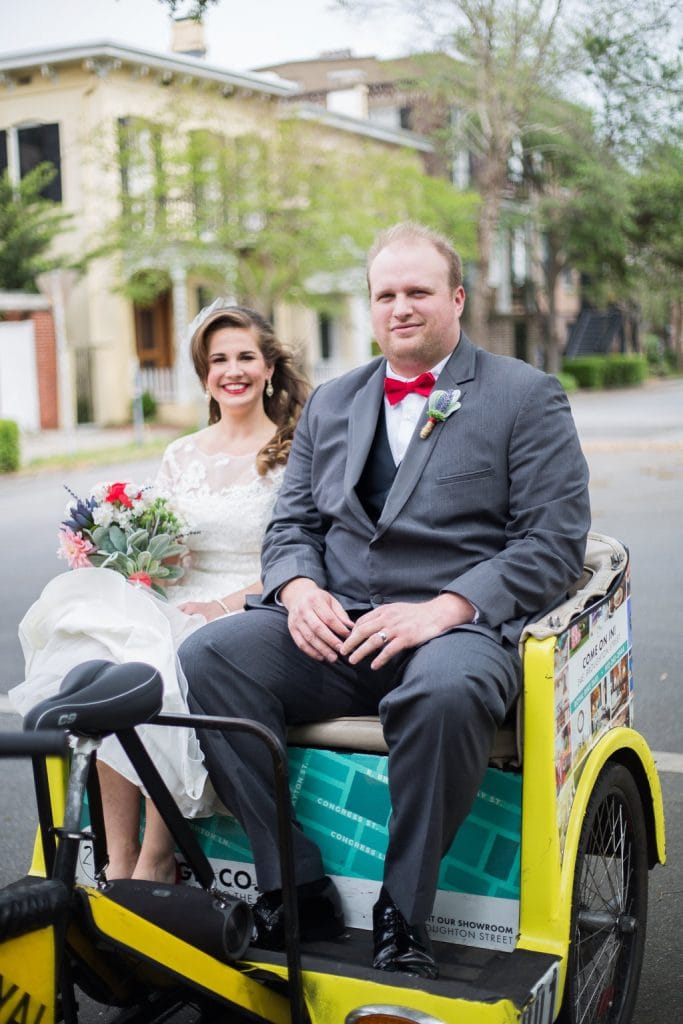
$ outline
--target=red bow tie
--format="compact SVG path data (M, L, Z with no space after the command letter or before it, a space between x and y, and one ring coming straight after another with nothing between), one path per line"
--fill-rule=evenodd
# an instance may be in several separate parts
M435 382L435 376L430 372L425 372L412 381L405 381L399 380L389 377L385 377L384 384L385 395L392 406L401 401L407 394L416 393L425 396L429 395Z

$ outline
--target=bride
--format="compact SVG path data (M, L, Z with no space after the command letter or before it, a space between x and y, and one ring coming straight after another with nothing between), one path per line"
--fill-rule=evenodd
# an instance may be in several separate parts
M83 661L98 657L118 662L140 660L158 667L164 682L164 712L186 712L185 684L175 653L185 636L208 621L242 610L246 594L260 591L260 545L284 471L293 433L308 388L269 323L255 311L217 301L196 318L190 348L195 369L209 399L209 426L168 445L155 483L171 496L175 509L192 524L192 534L183 539L189 551L183 577L168 589L168 603L109 569L88 567L61 574L51 581L20 623L19 635L26 662L26 680L10 691L10 698L21 713L56 691L67 670ZM139 841L140 783L115 737L107 737L98 751L98 770L102 792L109 859L108 878L129 877L169 882L175 880L174 842L152 802L146 799L144 838ZM190 730L149 726L142 729L146 747L185 817L209 816L216 804L195 734Z

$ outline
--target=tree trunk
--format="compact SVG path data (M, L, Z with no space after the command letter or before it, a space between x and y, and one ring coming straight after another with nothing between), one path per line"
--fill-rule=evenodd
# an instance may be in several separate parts
M492 310L492 290L489 284L490 267L499 214L500 201L498 194L494 191L487 194L481 186L482 200L478 229L478 259L476 265L476 276L469 296L469 325L473 340L484 348L489 347L488 334L488 326Z
M675 365L677 370L683 370L683 302L679 299L672 303L670 316L671 338L671 344L675 359Z
M546 356L546 371L550 373L559 373L561 369L561 342L557 310L556 295L557 283L563 266L563 262L556 252L551 252L548 259L546 287L547 291L548 313L548 334L545 340Z

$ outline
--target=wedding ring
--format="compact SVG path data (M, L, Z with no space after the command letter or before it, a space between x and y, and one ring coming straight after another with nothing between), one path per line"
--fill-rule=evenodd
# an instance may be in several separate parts
M388 639L386 632L382 631L378 631L377 635L379 636L383 644L386 644Z

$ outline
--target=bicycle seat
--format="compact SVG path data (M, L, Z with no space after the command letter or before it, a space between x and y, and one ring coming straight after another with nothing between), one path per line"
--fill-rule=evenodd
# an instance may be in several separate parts
M163 683L158 671L146 663L136 662L117 664L103 660L90 660L76 666L66 674L57 694L39 703L26 714L24 721L24 731L60 728L86 736L102 736L146 722L160 712L162 703Z

